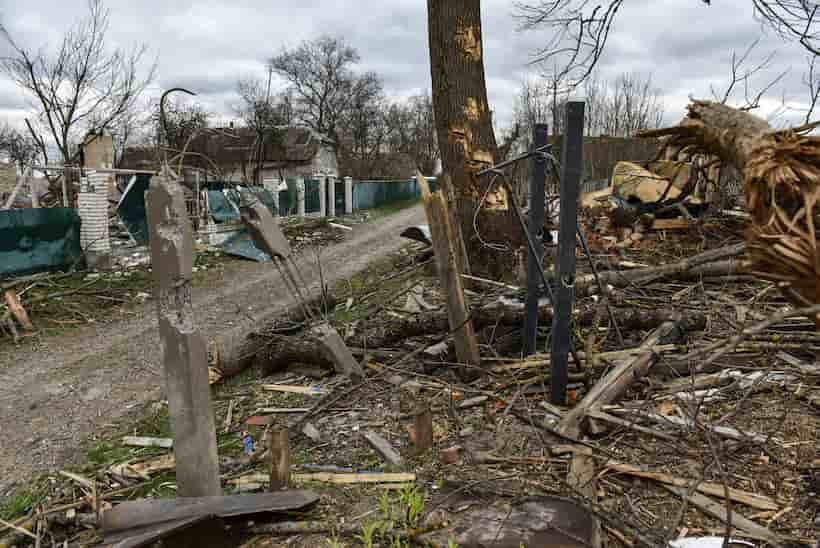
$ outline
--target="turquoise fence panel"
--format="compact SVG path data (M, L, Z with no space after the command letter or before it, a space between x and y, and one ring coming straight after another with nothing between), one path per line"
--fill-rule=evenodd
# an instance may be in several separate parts
M147 245L149 240L145 202L145 192L148 188L151 180L151 176L146 174L141 174L136 176L134 183L128 187L119 204L116 212L137 244L142 245Z
M320 210L320 203L319 180L305 180L305 213L318 213Z
M81 219L74 208L36 208L7 210L0 212L0 278L35 272L52 270L72 266L81 259L80 231Z
M407 180L389 180L355 181L353 189L353 204L354 210L375 208L394 203L420 198L422 192L414 178ZM432 191L436 191L436 178L426 178Z
M220 223L238 221L240 218L239 214L233 206L228 198L222 190L217 190L209 189L207 192L209 213L216 223Z
M345 197L344 186L344 181L337 180L335 184L335 210L337 215L343 215L345 211L344 207L345 205L344 201Z

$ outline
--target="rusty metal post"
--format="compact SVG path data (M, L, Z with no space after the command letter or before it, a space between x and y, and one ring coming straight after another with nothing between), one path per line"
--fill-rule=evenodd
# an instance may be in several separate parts
M146 196L151 255L159 324L159 331L163 352L166 392L174 441L178 495L182 497L215 496L221 494L215 428L208 375L208 360L206 342L194 325L191 289L194 243L182 188L179 184L161 175L153 178Z
M576 267L576 247L577 213L583 169L584 102L571 101L566 104L566 128L562 150L560 193L560 210L559 237L556 267L556 283L551 343L551 400L553 404L561 405L565 403L568 380L568 355L572 342L571 321L574 298L574 286Z

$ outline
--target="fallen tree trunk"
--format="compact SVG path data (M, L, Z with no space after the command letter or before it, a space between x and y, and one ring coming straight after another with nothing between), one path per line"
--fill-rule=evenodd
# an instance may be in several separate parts
M737 274L743 265L736 261L730 263L724 260L742 254L746 248L745 242L704 252L671 264L633 270L617 271L612 270L600 272L598 276L602 284L611 285L615 287L625 287L632 284L645 283L673 277L688 279L693 277ZM598 290L594 275L585 275L577 279L575 284L576 290L579 294L591 294ZM714 266L708 265L714 262ZM705 265L710 266L701 268Z
M690 151L719 156L720 161L737 169L743 175L747 205L752 217L750 226L746 233L747 253L751 263L749 271L759 278L777 282L784 295L797 307L820 303L820 252L816 238L820 227L820 212L816 206L820 195L820 137L806 135L817 123L775 132L767 122L751 114L716 102L693 100L688 107L688 114L677 127L641 132L642 137L668 137L667 146L685 147ZM820 326L820 314L815 319Z
M406 318L397 319L382 326L378 334L355 337L350 343L354 346L369 348L379 348L390 347L410 337L446 333L448 329L447 315L443 312L433 311ZM679 313L671 309L643 309L632 307L612 308L615 318L622 330L633 331L654 329L663 323L679 317ZM472 308L471 317L476 330L486 327L497 326L521 326L525 312L523 305L517 306L497 302L480 308ZM596 316L595 306L588 306L574 314L573 320L583 326L591 326ZM684 321L689 332L705 328L706 319L703 313L694 313L687 316ZM548 326L552 323L553 311L551 305L539 308L539 321Z

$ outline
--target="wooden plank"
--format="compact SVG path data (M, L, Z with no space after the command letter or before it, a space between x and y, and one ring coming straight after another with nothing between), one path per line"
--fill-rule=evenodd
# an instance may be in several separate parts
M706 514L721 520L724 524L729 522L730 515L724 504L715 501L706 496L699 493L693 493L687 496L688 489L669 485L662 485L668 490L681 498L686 500ZM776 547L782 548L780 537L768 529L735 512L731 512L731 525L738 531L739 535L765 541Z
M362 433L364 437L374 450L375 450L390 464L394 466L400 466L403 462L401 455L397 452L387 440L375 432L369 430Z
M339 473L337 474L319 472L315 473L293 474L293 481L298 482L313 481L336 484L380 483L399 483L412 482L416 480L416 475L412 473L349 473L351 474Z
M212 515L224 518L263 513L278 513L303 509L317 502L319 497L315 492L304 490L279 491L281 492L222 496L194 497L170 499L147 499L124 502L107 511L102 514L102 528L107 533L151 525L158 523L185 519L205 515Z
M264 384L260 387L266 391L275 391L279 392L301 394L315 396L321 396L326 392L317 387L309 387L288 385L272 384Z
M454 341L458 361L466 366L460 370L465 378L476 378L477 370L468 366L479 366L481 362L477 341L464 296L464 289L458 263L458 253L454 246L454 230L449 221L447 203L440 191L431 194L426 179L418 173L417 180L422 192L422 199L431 233L442 290L447 300L448 321L450 328L454 333Z
M779 506L775 501L768 497L751 492L735 489L730 487L727 491L722 484L710 482L699 482L696 488L701 493L728 499L761 510L778 510ZM686 479L659 472L646 471L628 464L615 462L608 462L605 468L636 477L651 479L666 484L688 489L696 482Z

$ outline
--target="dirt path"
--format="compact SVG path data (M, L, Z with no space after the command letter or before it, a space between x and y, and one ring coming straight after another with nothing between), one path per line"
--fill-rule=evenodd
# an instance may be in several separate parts
M153 302L148 303L135 311L132 319L107 325L96 330L88 328L46 341L36 349L15 349L10 343L0 351L0 500L10 485L24 482L38 472L56 468L77 460L82 442L96 437L138 407L161 396L161 357ZM219 287L200 287L193 289L196 320L201 331L208 336L284 309L294 303L269 263L232 262ZM376 259L406 244L397 234L408 225L423 222L422 206L417 206L357 227L348 239L322 251L322 262L326 284L351 276ZM318 275L315 271L315 255L309 251L299 262L312 293L318 290Z

